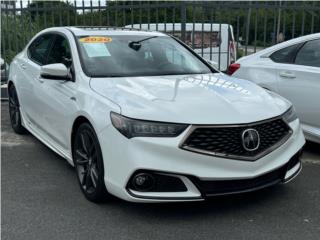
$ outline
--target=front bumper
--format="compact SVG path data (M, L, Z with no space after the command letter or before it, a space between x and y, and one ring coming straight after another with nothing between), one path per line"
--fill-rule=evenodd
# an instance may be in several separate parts
M203 200L207 196L226 194L250 191L269 186L276 183L288 181L298 174L301 168L298 153L305 143L305 140L298 120L290 123L293 133L289 139L282 145L267 155L253 162L222 158L204 155L183 150L178 147L180 143L187 131L175 138L139 138L127 139L123 136L111 125L98 134L98 136L102 149L105 171L105 184L109 192L114 195L125 200L137 202L189 201ZM186 186L188 190L184 192L138 192L128 189L128 183L132 175L137 171L144 170L165 173L179 178ZM232 183L239 183L240 187L218 192L212 191L213 187L217 191L217 183L220 189L233 185ZM294 161L291 159L298 159L295 165L289 168L289 161Z

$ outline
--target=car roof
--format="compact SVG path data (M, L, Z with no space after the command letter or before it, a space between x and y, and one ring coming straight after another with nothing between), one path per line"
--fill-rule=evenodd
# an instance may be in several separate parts
M267 56L273 53L273 52L286 47L303 42L318 39L320 39L320 33L314 33L316 34L311 34L303 36L286 41L275 45L260 51L257 54L255 54L260 56L263 55Z
M167 35L156 31L148 31L125 27L117 27L97 26L73 26L69 27L64 27L71 31L77 36L96 35L135 35L154 36L165 36Z

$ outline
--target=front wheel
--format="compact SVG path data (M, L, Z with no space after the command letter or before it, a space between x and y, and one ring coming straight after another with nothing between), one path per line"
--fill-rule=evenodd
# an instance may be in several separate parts
M100 202L107 199L110 196L107 191L105 187L104 180L104 172L103 159L101 150L100 145L94 130L91 125L87 123L81 124L76 133L73 145L73 159L76 170L79 183L82 191L87 199L93 202Z
M13 84L12 83L9 87L8 91L9 99L9 113L11 125L14 131L19 134L23 134L27 133L27 130L22 126L22 122L20 108L18 97L16 90Z

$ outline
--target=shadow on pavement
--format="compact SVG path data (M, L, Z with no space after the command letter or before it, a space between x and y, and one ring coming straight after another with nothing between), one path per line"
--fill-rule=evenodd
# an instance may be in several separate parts
M308 141L307 140L304 150L315 154L320 154L320 144Z

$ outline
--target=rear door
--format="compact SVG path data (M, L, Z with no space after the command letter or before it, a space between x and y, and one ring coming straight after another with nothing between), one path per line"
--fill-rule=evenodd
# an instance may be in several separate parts
M293 103L300 118L303 123L309 126L315 127L320 129L320 39L309 41L300 46L298 50L294 56L291 64L280 64L282 65L278 72L278 85L279 93Z

